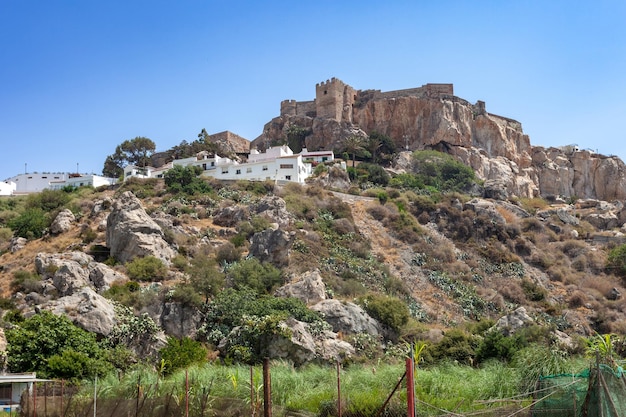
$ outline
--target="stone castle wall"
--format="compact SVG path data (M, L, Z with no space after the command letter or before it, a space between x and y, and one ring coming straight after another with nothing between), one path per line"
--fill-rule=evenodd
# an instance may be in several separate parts
M426 84L416 88L407 89L384 92L380 90L356 90L339 79L333 77L329 80L316 84L316 100L299 102L295 100L282 100L280 116L302 116L326 118L342 121L352 122L352 108L373 99L386 99L411 96L425 98L453 97L453 84Z

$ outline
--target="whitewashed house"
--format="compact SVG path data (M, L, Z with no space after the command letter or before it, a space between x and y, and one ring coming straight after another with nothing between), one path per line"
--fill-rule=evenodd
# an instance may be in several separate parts
M4 181L0 182L0 196L8 196L13 195L16 190L16 183L11 181L6 180L8 181Z
M124 180L131 177L140 178L162 178L165 172L175 166L197 166L202 168L202 176L216 178L220 180L274 181L279 183L292 182L303 183L312 173L313 166L319 163L335 161L333 151L324 151L308 152L305 148L301 154L296 154L286 145L268 148L264 153L255 149L250 152L246 162L240 162L203 151L192 157L175 160L161 168L146 167L140 168L129 164L124 170Z
M50 183L50 189L62 189L67 186L73 187L77 188L85 186L90 186L96 188L102 186L107 186L114 185L117 181L117 179L113 178L104 177L92 174L69 174L67 179L60 181L54 181Z
M5 180L8 182L13 182L17 185L13 194L26 194L30 193L41 192L42 190L50 188L50 183L55 181L66 180L69 174L60 172L50 173L39 173L35 172L31 173L20 174Z
M158 168L153 167L149 166L143 167L139 167L135 165L129 165L124 168L124 181L131 177L136 178L144 179L149 178L163 178L164 173L173 167L173 164L170 162Z

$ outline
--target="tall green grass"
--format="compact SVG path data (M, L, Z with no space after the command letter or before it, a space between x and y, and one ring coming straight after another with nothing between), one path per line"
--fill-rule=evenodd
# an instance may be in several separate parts
M489 400L512 398L524 394L522 398L528 403L531 397L522 391L525 374L518 369L499 361L491 361L478 368L452 363L445 363L424 369L420 368L415 372L416 398L420 401L418 408L420 416L441 415L445 410L461 413L487 409L492 406ZM335 366L312 365L296 368L289 363L278 361L271 364L272 405L285 410L307 412L319 415L326 413L334 415L337 401L337 371ZM187 372L191 395L208 394L216 404L226 401L232 404L238 404L242 412L247 412L252 405L261 406L263 394L262 368L258 366L252 368L252 396L250 382L250 367L242 365L206 364L189 368ZM340 370L342 410L365 417L375 415L404 373L404 363L380 363L376 364L352 364ZM157 398L171 395L184 399L186 379L185 371L179 371L166 378L161 377L158 372L143 367L122 375L110 375L98 381L98 397L135 399L139 389L142 396ZM390 400L391 408L400 409L406 404L406 380ZM84 397L93 396L93 381L83 384ZM500 406L503 402L497 401L493 406Z

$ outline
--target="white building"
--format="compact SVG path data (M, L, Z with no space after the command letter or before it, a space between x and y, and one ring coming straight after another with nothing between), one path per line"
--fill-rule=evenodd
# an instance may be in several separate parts
M15 194L24 194L37 192L41 192L42 190L50 188L50 183L62 180L63 181L67 179L68 174L59 172L51 173L36 173L26 173L17 175L6 180L8 182L14 182L16 185Z
M40 192L46 189L61 189L67 186L72 186L76 187L89 186L97 187L105 185L112 185L116 183L116 179L104 177L92 174L87 174L65 173L58 172L54 173L32 173L20 174L0 183L0 195L25 194ZM9 184L14 183L12 194L4 194L5 184Z
M143 179L150 178L163 178L164 173L173 167L173 164L170 162L158 168L153 167L149 166L144 167L140 167L133 165L129 165L124 168L124 181L129 178L139 178Z
M100 176L92 174L69 174L67 179L62 181L55 181L50 183L50 189L62 189L67 186L73 187L77 188L85 186L90 186L96 188L102 186L107 186L114 185L117 181L117 179L105 177Z
M296 182L303 183L312 173L312 167L318 163L334 161L334 155L332 151L324 151L308 152L305 148L301 154L296 154L287 145L272 147L261 153L256 149L251 151L246 162L241 163L232 159L209 154L206 150L193 157L175 160L172 163L158 169L151 167L140 168L135 166L127 166L124 170L124 179L132 177L141 178L161 178L163 173L175 166L198 166L203 169L201 176L208 176L223 180L275 181L280 183L289 182Z
M8 196L13 195L16 189L16 183L11 181L6 181L0 182L0 196Z

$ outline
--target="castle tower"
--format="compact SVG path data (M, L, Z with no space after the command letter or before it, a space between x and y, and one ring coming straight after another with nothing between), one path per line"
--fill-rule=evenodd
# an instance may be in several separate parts
M317 117L333 119L339 121L351 121L352 115L352 106L354 102L356 94L356 90L338 79L333 77L325 82L318 83L316 86L316 107Z

